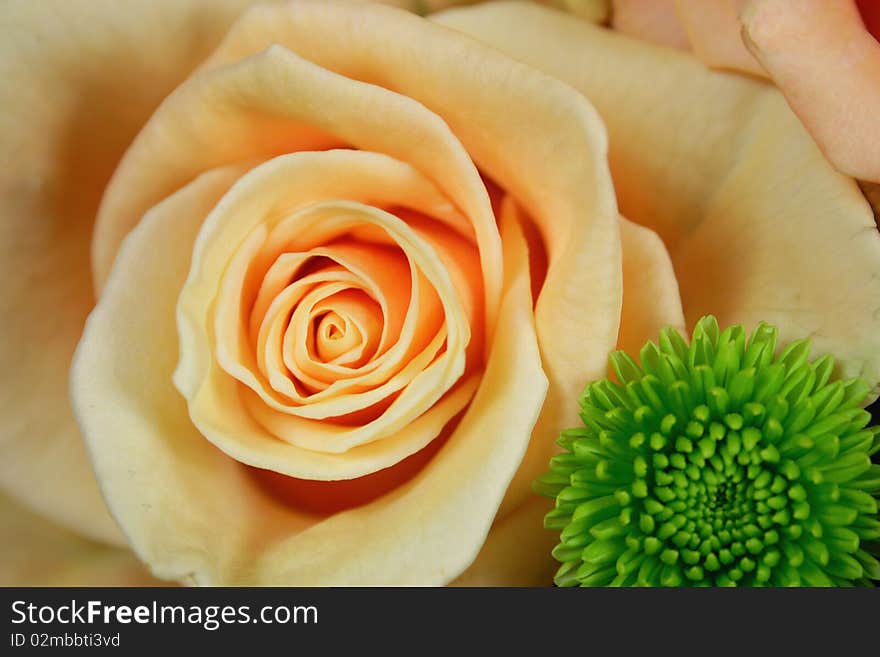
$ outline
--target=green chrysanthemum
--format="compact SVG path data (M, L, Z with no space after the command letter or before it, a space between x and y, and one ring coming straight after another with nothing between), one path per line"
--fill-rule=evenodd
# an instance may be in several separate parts
M547 529L561 530L561 541L552 552L561 565L554 580L561 586L697 585L786 586L870 585L880 577L880 563L876 558L880 528L876 496L880 490L880 469L869 457L880 448L878 427L867 427L871 415L860 407L870 389L861 379L830 382L834 361L829 354L809 363L809 341L792 342L777 355L777 330L761 323L749 337L739 325L721 332L714 317L705 317L696 325L690 346L676 330L662 330L658 345L650 342L641 350L639 363L622 351L610 356L618 383L605 379L588 385L580 400L585 427L563 431L558 442L565 451L552 459L549 472L536 482L536 491L556 499L556 507L544 518Z

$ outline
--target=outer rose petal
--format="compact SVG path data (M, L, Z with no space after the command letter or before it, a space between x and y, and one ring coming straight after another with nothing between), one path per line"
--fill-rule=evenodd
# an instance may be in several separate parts
M676 11L675 0L613 0L612 27L619 32L654 43L684 50L690 49L690 42Z
M676 280L668 254L661 240L650 230L621 218L621 237L623 249L623 304L618 348L638 351L647 339L656 339L657 332L665 326L684 327L684 319ZM549 553L558 541L558 534L541 529L544 514L552 508L552 502L544 497L533 496L510 512L499 516L476 560L453 584L460 586L551 586L553 576L559 565Z
M738 15L740 10L747 0L675 0L679 17L686 31L693 50L697 57L709 66L739 70L759 76L767 76L766 72L747 49L741 36L741 28Z
M621 236L623 251L623 278L624 288L621 324L617 348L636 354L648 340L655 339L660 329L669 326L684 330L685 323L678 283L668 252L659 236L649 229L621 218Z
M0 486L21 502L60 523L98 539L117 542L123 540L101 501L68 401L67 367L93 299L87 254L93 220L100 196L120 155L157 104L214 47L231 20L250 0L139 0L123 3L107 0L74 3L67 0L7 0L0 14L0 256L5 280L0 292L0 315L4 320L0 344L0 372L15 372L16 384L2 386L0 410L4 419L0 440Z
M516 509L497 520L479 554L471 566L450 584L454 586L482 587L491 586L550 586L559 564L551 557L551 550L558 541L558 534L542 529L544 515L552 508L552 501L535 495Z
M0 544L0 586L148 586L160 583L149 576L142 564L128 551L96 543L78 536L26 511L4 496L0 496L0 524L3 528L3 540Z
M875 313L880 295L880 239L869 207L854 181L834 171L776 90L756 81L709 71L687 55L650 46L525 3L494 4L442 13L435 19L472 35L573 85L594 102L609 129L610 159L621 211L629 218L654 229L668 246L677 275L688 324L710 311L724 324L753 325L762 319L779 326L782 342L809 334L817 351L836 354L841 376L862 376L876 389L880 376L880 318Z
M880 73L880 44L866 29L852 0L751 0L742 16L747 44L752 52L769 72L794 110L828 157L840 171L861 179L880 182Z

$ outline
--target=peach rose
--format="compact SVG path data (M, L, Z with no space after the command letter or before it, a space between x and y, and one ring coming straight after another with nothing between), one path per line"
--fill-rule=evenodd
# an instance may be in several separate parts
M710 66L736 70L772 78L831 162L842 172L865 181L880 183L880 140L877 136L880 105L880 3L872 0L661 0L613 0L613 25L617 30L664 45L693 50L696 56Z
M724 323L775 322L783 340L811 333L817 351L834 351L844 374L880 382L875 309L880 295L880 249L870 210L852 180L834 171L776 91L753 81L709 73L687 55L649 46L530 3L490 3L421 18L387 6L307 0L242 9L246 2L153 2L120 6L96 0L65 24L51 19L49 2L14 4L0 44L2 115L4 266L4 371L16 372L16 385L4 387L3 487L24 505L93 539L128 544L158 578L205 584L549 584L554 536L540 527L547 501L530 494L530 482L545 469L559 429L577 422L577 394L588 380L604 375L609 350L637 347L665 324L682 326L711 311ZM70 565L62 581L135 577L123 554L105 547L88 566ZM42 528L24 535L79 549L78 539ZM101 505L86 452L107 505L125 536L124 542ZM67 362L77 341L67 401Z

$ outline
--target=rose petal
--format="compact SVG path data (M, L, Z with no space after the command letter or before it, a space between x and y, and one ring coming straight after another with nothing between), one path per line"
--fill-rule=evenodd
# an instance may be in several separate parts
M158 103L214 47L233 17L249 0L139 0L123 4L105 0L86 2L12 0L4 2L0 39L0 258L5 272L0 301L0 315L4 320L0 351L0 370L15 373L16 384L3 386L0 404L5 423L0 444L0 486L22 503L65 526L101 540L120 542L122 538L102 502L68 402L67 368L93 298L88 259L92 222L104 187L124 149Z
M612 347L608 346L601 340L593 341L589 328L589 321L577 316L591 306L589 297L594 287L583 279L576 279L582 301L565 309L554 324L542 311L541 299L556 291L551 287L548 291L548 281L542 289L536 308L536 326L541 347L547 363L544 368L550 373L550 362L558 368L555 372L563 372L559 379L549 377L550 385L542 412L527 451L512 481L498 514L500 519L527 501L530 496L534 479L546 470L549 458L558 451L555 441L560 431L578 422L578 395L571 392L582 390L589 380L601 376L600 372L593 373L593 360L599 355L598 351L604 349L601 373L607 366L607 357ZM520 224L526 220L526 215L509 194L501 204L501 220L513 224ZM604 253L600 251L570 255L574 258L590 257L598 267L617 257L618 241L607 244ZM567 351L571 360L563 366L557 359ZM550 347L562 342L565 348L554 353ZM606 310L620 316L620 305ZM572 293L576 282L570 281L568 293ZM600 297L596 302L604 301Z
M768 76L765 69L756 61L743 42L739 17L739 12L748 0L675 0L678 15L684 27L695 55L706 64L713 67L738 70L762 77Z
M551 500L535 496L516 509L497 520L475 561L450 585L470 587L511 586L552 586L553 576L560 565L551 557L551 551L558 541L558 533L542 529L544 515L553 507Z
M618 347L636 353L648 339L655 339L663 326L684 327L684 319L675 275L667 251L655 232L621 218L621 237L623 248L623 306ZM544 515L552 508L552 501L534 495L512 510L499 516L476 560L453 584L460 586L550 586L558 564L551 556L551 550L558 541L558 534L541 529Z
M617 347L636 355L648 340L656 340L659 330L669 325L684 332L685 323L678 283L669 255L661 239L653 231L621 217L621 237L623 249L623 280L624 288L620 330Z
M161 577L199 583L302 584L381 583L418 584L443 583L462 571L479 549L504 490L523 453L546 390L533 327L527 254L516 226L505 225L505 284L498 329L479 392L450 440L415 480L372 503L321 521L319 517L279 506L264 494L242 466L212 447L190 423L184 402L170 384L176 348L174 309L178 289L183 285L201 216L236 172L217 171L200 178L152 210L124 242L100 303L91 316L73 368L74 404L82 420L109 503L124 522L125 531L137 551ZM151 294L141 295L136 291L149 281Z
M316 254L330 254L344 262L363 258L359 271L369 268L386 295L409 290L412 300L395 344L360 375L337 379L315 394L300 394L289 381L278 380L271 385L283 393L294 403L290 404L272 394L249 363L249 347L240 335L243 271L264 240L265 227L259 224L254 230L257 242L249 238L232 259L223 276L214 323L218 344L218 361L224 370L255 390L270 407L306 417L320 419L356 411L339 407L344 393L351 392L366 400L363 405L374 403L384 396L378 388L411 362L414 356L431 343L442 321L443 307L429 280L414 267L412 272L400 271L398 260L389 260L385 251L361 245L362 257L355 250L332 246L315 248L312 244L296 245L293 231L285 242L293 249ZM268 205L286 206L302 194L333 197L335 188L342 198L349 195L338 174L363 174L356 187L377 199L385 194L369 191L376 182L391 182L376 174L390 159L373 154L340 151L329 155L295 155L275 160L247 179L262 175L264 180L242 184L262 184L263 192L257 192L263 209ZM291 351L306 344L307 324L295 320L308 309L303 305L294 313L290 329L282 336L283 320L289 316L295 304L304 302L328 287L312 288L312 283L324 277L319 273L295 281L278 294L268 308L259 334L258 357L266 357L278 367L300 372L302 355ZM213 238L215 253L210 256L216 264L224 261L216 255L217 248L228 250L235 240L220 224L226 224L240 232L261 216L261 209L250 207L246 197L238 208L228 202L224 212L211 218L205 233L224 234L222 238ZM193 290L184 289L181 310L193 325L185 340L202 325L198 341L208 340L210 331L206 323L216 286L197 285ZM327 230L339 217L333 216L334 206L325 206L323 220L315 214L317 206L313 205L289 217L291 228L309 221L314 226L300 229L318 244L333 237ZM391 276L402 274L404 281L412 275L412 285L401 288ZM210 272L199 271L197 276L209 282L213 278ZM380 186L393 198L395 185ZM208 259L198 250L195 264ZM440 344L425 356L431 361ZM303 371L304 381L311 382L311 376ZM285 226L283 222L272 230L273 234ZM398 388L404 386L404 379L398 376ZM404 300L396 299L394 305L400 307ZM272 340L274 347L267 348L266 340ZM356 399L349 394L349 403L356 404ZM339 224L338 230L345 230L349 225ZM197 374L178 374L189 379ZM276 379L287 378L284 374L276 373ZM201 241L210 247L211 239ZM328 186L323 180L336 181Z
M771 75L794 110L828 157L840 171L861 179L880 182L880 140L877 136L880 111L880 44L865 28L852 0L801 0L795 3L776 0L752 0L743 15L743 23L749 48Z
M284 221L298 221L305 237L319 245L361 220L383 227L398 241L439 295L446 317L445 352L429 365L413 360L384 386L371 387L368 391L300 406L286 406L267 400L268 405L240 400L237 385L221 367L259 391L259 383L250 371L212 356L208 316L228 254L262 217L277 214L276 208L295 207L306 200L365 196L379 202L394 200L396 185L385 185L393 160L377 154L347 151L332 151L279 157L247 174L207 219L194 250L192 270L179 302L182 359L174 380L190 402L190 413L197 426L218 446L245 463L302 478L329 480L360 476L392 464L422 448L467 401L463 391L474 389L471 381L442 404L435 404L464 371L464 349L470 332L447 266L405 223L385 212L349 202L311 204ZM349 413L377 401L406 385L405 389L379 418L362 426L350 427L311 420ZM252 416L276 435L272 436L253 422ZM409 167L396 163L404 177ZM350 180L336 173L343 171L353 174ZM282 436L290 445L279 443L274 436ZM383 437L382 445L366 446ZM390 442L395 448L382 448Z
M107 192L98 217L92 256L98 282L105 276L117 244L145 210L202 169L243 159L296 151L323 150L330 146L348 144L410 162L447 194L471 220L481 253L488 318L493 318L500 281L498 237L489 202L476 170L460 143L438 117L407 97L336 75L278 45L294 37L276 34L291 21L312 34L315 30L334 36L341 26L362 14L367 17L388 13L395 22L422 24L421 20L386 7L304 2L280 8L268 7L246 14L208 64L211 68L178 89L158 111L129 150ZM269 20L269 25L259 25L261 38L270 39L252 55L242 45L256 19ZM297 94L277 94L289 79L297 80ZM333 29L322 29L317 21L331 19ZM419 148L412 148L414 135L419 134ZM363 109L382 106L381 114ZM196 125L191 125L190 116L200 117Z
M78 586L148 586L158 584L130 552L91 541L59 527L25 510L4 496L0 496L0 524L3 528L4 536L0 548L0 586L7 587L28 586Z
M685 50L690 49L690 42L677 13L675 0L613 0L612 27L619 32L657 44Z
M588 251L612 248L619 242L613 195L602 154L606 146L600 122L589 104L574 100L566 87L549 78L534 78L531 71L485 50L475 51L473 43L441 30L427 30L420 20L379 6L355 11L341 2L298 2L295 12L276 7L255 8L241 18L208 64L215 67L262 51L274 43L283 45L320 66L352 78L392 89L424 104L443 119L477 165L517 199L537 223L549 250L550 267L536 313L539 333L544 323L557 325L575 301L585 303L569 281L585 277L594 281L592 304L597 312L577 312L579 320L597 339L612 340L617 331L616 313L608 314L607 308L620 306L619 252L608 252L609 258L591 259L585 255ZM488 263L494 258L492 242L479 204L463 200L462 172L454 170L438 176L437 156L427 157L438 148L425 142L423 134L420 147L402 156L441 188L472 219L483 262L489 337L491 333L497 273ZM604 368L604 356L599 349L581 366L572 367L571 355L581 342L570 335L556 335L544 345L551 381L581 380L589 367ZM538 116L552 116L580 129L550 142L533 127ZM458 67L452 76L449 62L478 57L481 66ZM396 34L394 40L383 37L389 28ZM560 164L551 170L545 164L551 160ZM449 84L432 84L433 76ZM485 83L489 75L496 82L490 87ZM404 64L419 61L419 67Z
M278 577L283 581L370 584L430 585L447 582L473 560L491 523L494 505L482 503L487 487L492 487L497 477L505 478L499 459L510 465L518 462L529 439L512 441L536 421L547 380L541 371L531 310L528 258L520 229L509 214L501 223L505 257L505 288L495 340L479 392L452 438L416 480L377 503L336 515L296 537L282 542L257 565L263 577ZM460 539L472 532L481 536L480 542L469 544ZM482 505L474 514L474 503ZM387 555L377 562L376 555Z
M712 73L688 56L650 46L524 3L493 4L443 13L436 18L564 80L587 95L598 108L610 132L610 158L621 210L627 217L658 232L672 256L688 323L711 312L725 325L740 323L750 327L762 319L779 326L782 342L810 335L817 353L831 352L838 358L840 376L860 375L874 387L880 379L880 317L873 315L880 289L880 242L870 209L855 183L833 170L776 90L749 79Z

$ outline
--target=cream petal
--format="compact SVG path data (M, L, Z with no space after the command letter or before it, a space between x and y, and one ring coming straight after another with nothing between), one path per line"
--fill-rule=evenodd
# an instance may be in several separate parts
M316 519L306 514L285 513L272 504L244 468L212 446L195 428L188 417L186 404L171 382L177 361L178 335L175 323L176 300L187 275L194 242L203 219L242 170L232 167L206 173L152 209L123 243L114 272L88 321L72 366L72 400L109 507L120 523L135 552L150 565L157 577L193 582L196 571L209 580L253 543L252 523L269 522L287 530L309 526ZM222 542L216 539L218 529L226 529Z
M409 239L402 239L395 229L384 228L384 219L392 218L395 226L412 226L386 214L376 215L373 210L362 208L364 223L334 223L335 219L319 220L320 228L307 229L307 239L330 241L337 230L354 231L366 229L375 230L394 245L396 251L406 259L408 272L401 274L401 280L411 279L402 286L389 278L397 273L392 265L373 279L382 277L385 294L398 296L405 291L409 291L409 302L404 319L393 345L376 359L373 367L367 369L363 375L333 382L323 391L311 397L307 412L321 413L321 398L334 396L352 387L373 388L378 395L377 386L400 373L418 352L424 353L427 347L436 343L437 334L442 327L444 318L452 310L457 313L464 305L459 297L451 307L442 297L441 290L433 284L445 264L441 259L441 268L434 267L434 276L427 275L422 266L426 252L421 249L408 252ZM386 249L376 248L375 244L365 243L362 248L371 255L370 268L375 275L388 262ZM285 336L284 361L292 371L300 366L293 362L289 331ZM299 232L300 215L292 215L288 224L292 232L288 241L295 240L294 235ZM298 324L299 331L295 346L300 347L306 341L305 324ZM329 206L327 213L347 212L352 209L339 206ZM442 288L448 294L458 287L453 284ZM302 211L306 215L314 211L307 208ZM402 300L396 300L396 306L403 307ZM412 237L421 236L415 228ZM472 323L472 315L464 313ZM285 222L272 232L278 232ZM424 241L435 249L437 245ZM433 349L436 353L439 343Z
M149 575L146 569L129 551L94 542L57 526L25 510L4 496L0 496L0 521L4 534L0 549L0 587L22 586L91 587L152 586L160 583Z
M677 283L670 259L661 240L654 232L621 217L621 237L623 248L623 306L618 347L636 353L648 339L656 339L658 331L664 326L685 327ZM542 497L533 496L506 514L500 515L474 563L451 584L459 586L550 586L559 564L551 557L551 551L558 541L558 533L542 529L543 517L552 507L552 501Z
M695 55L705 63L713 67L738 70L762 77L768 76L765 69L759 64L746 47L742 37L739 13L748 0L675 0L678 16L684 27Z
M0 487L26 506L67 527L104 541L119 542L123 540L102 502L68 400L67 369L85 319L94 301L87 254L93 220L103 189L123 151L160 100L184 78L215 45L235 15L251 0L137 0L122 5L111 0L91 0L84 2L11 0L4 2L0 24L0 254L5 282L0 293L0 314L4 319L0 350L0 371L16 373L16 384L3 386L0 403L5 425L0 435ZM168 39L168 34L184 34L187 38Z
M375 421L356 433L347 426L276 413L247 396L243 405L236 399L237 389L219 388L211 397L224 403L228 415L221 426L211 425L211 418L200 421L200 428L206 437L239 462L299 479L315 481L338 481L359 478L392 466L420 451L439 435L446 425L468 405L479 383L479 377L474 375L459 383L429 409L411 421L392 425Z
M312 325L318 324L314 329L315 355L320 362L335 361L358 350L363 352L370 343L375 349L381 329L381 322L375 311L375 307L361 291L348 289L321 303L312 312Z
M690 42L676 11L676 0L612 0L612 27L619 32L657 44L685 50L690 49Z
M496 522L476 559L451 585L467 587L520 586L553 586L553 577L560 564L551 557L551 551L558 541L558 533L542 529L544 515L553 507L552 500L535 496L501 518Z
M554 74L586 94L602 114L609 131L610 160L622 214L656 231L668 247L676 272L688 324L710 311L724 324L742 323L750 327L762 319L779 326L782 341L811 335L816 352L832 352L839 360L840 376L862 375L872 387L880 382L880 332L873 311L880 303L880 242L871 211L855 183L832 168L775 89L749 79L709 72L689 56L650 46L524 3L496 3L445 13L434 18L474 36L527 63Z
M419 354L419 350L425 348L422 352L427 360L424 364L430 361L441 345L436 339L441 327L434 321L426 329L434 328L434 336L425 343L421 340L415 341L415 332L411 327L418 319L414 319L410 324L404 324L402 334L398 336L401 349L385 352L359 371L346 377L340 377L329 367L322 368L329 381L325 386L302 400L304 404L318 403L345 393L358 393L375 388L386 383L403 369ZM318 376L317 372L310 374L303 370L308 366L301 361L307 358L303 347L308 341L306 321L299 325L292 316L291 324L281 337L280 352L281 360L295 377L307 383L312 383L312 376ZM414 304L410 306L413 318L421 315L422 304L418 303L419 293L427 286L417 272L413 272L415 285L411 286L415 299ZM272 333L278 325L276 322L272 327ZM285 405L282 409L295 408ZM273 404L274 408L282 408ZM284 298L279 295L279 301ZM275 336L269 335L269 339Z
M659 330L669 325L684 332L685 323L678 283L669 255L661 239L653 231L621 217L621 237L623 248L623 278L624 288L620 330L617 347L631 354L637 354L648 340L656 340Z
M333 151L307 154L301 153L276 158L245 176L209 216L196 243L191 274L179 301L182 358L174 379L190 403L190 415L205 435L229 454L246 463L297 477L325 480L354 478L390 465L424 447L467 402L467 391L473 391L472 380L458 387L449 398L431 408L462 374L469 327L448 269L429 246L406 223L378 209L350 202L313 203L278 222L278 227L291 226L283 240L295 249L308 249L366 221L386 230L403 248L438 293L446 316L445 332L424 349L424 356L412 360L386 384L355 395L330 397L296 407L282 405L264 396L265 406L249 395L241 398L235 385L217 364L256 391L260 384L249 370L226 361L221 353L218 363L213 362L208 316L226 260L255 222L281 208L340 194L394 197L396 187L375 187L375 179L388 183L387 167L396 167L404 174L412 170L384 156L365 152ZM404 385L402 391L379 418L364 425L352 427L311 420L349 413L381 400ZM352 180L332 174L338 169L354 175ZM429 365L441 343L446 345L445 351ZM366 447L381 438L382 444Z
M503 225L506 275L497 333L477 395L449 441L414 480L372 503L325 519L279 505L265 495L242 466L211 446L191 425L185 404L170 383L176 348L174 305L187 276L190 254L203 220L195 208L181 208L202 198L214 175L209 173L153 209L124 242L100 303L90 317L73 368L74 404L83 425L105 493L134 548L159 577L203 584L357 584L361 583L440 584L452 579L471 562L487 534L493 514L521 457L542 404L546 384L534 332L527 255L516 226ZM149 282L150 295L136 293Z
M552 384L544 416L547 424L538 428L534 460L512 487L509 504L516 505L528 494L528 473L537 474L558 430L577 420L577 409L569 391L605 371L607 354L616 341L621 293L619 240L616 209L604 162L605 136L590 105L574 101L568 90L549 79L532 79L533 73L511 61L485 53L474 53L471 41L454 42L447 33L422 34L417 49L407 35L421 29L409 18L381 12L359 14L341 11L335 3L302 3L295 14L266 8L247 13L212 60L215 65L258 51L273 42L284 44L327 68L368 82L385 85L419 100L443 117L478 165L514 196L535 219L547 243L550 263L545 283L537 302L536 315L545 367ZM481 67L466 67L455 74L456 93L429 83L427 72L444 70L449 61L462 61L479 55ZM535 127L537 116L552 116L559 126L566 125L566 138L547 141ZM491 89L485 82L488 71L507 71ZM393 19L398 39L389 42L380 36ZM591 294L585 299L581 285L583 280L591 281ZM419 67L401 67L396 62L421 61ZM590 335L589 349L585 349L583 335ZM487 288L486 299L492 299L491 288Z
M842 172L860 179L880 182L880 142L877 117L880 113L880 43L866 30L853 0L804 0L794 3L771 0L751 0L742 17L747 46L770 74L790 104L832 163Z
M286 362L313 369L358 350L363 351L367 343L372 344L374 350L381 333L381 320L377 312L377 307L359 286L349 284L330 294L330 288L336 286L322 286L321 297L313 303L307 298L292 314L290 324L285 328L283 341ZM337 376L331 375L325 385L335 381ZM297 317L299 313L303 315L302 321Z
M250 345L242 346L241 328L237 321L217 322L225 330L215 331L218 342L218 352L224 352L230 363L246 363L248 354L256 353L257 365L276 390L290 398L301 402L305 399L294 389L287 377L276 377L275 382L267 371L266 357L272 359L280 373L283 362L280 351L266 351L266 341L271 333L276 333L277 324L269 312L279 312L281 306L289 306L285 300L303 284L312 285L311 281L347 280L354 285L361 286L380 307L382 316L381 335L374 353L379 355L354 369L329 363L317 369L326 376L340 382L353 376L374 370L395 354L388 354L390 346L399 342L411 301L412 283L419 280L417 272L411 270L403 252L385 250L381 251L370 245L353 242L338 242L331 246L311 249L305 253L286 253L281 255L266 273L250 314ZM312 257L328 258L339 264L294 281L297 271ZM299 378L310 376L302 373ZM234 311L241 312L240 305ZM321 391L317 395L328 394Z
M552 322L548 306L541 305L542 300L557 291L546 281L539 295L535 310L536 327L550 384L544 406L525 456L511 483L499 513L500 518L522 504L531 494L531 483L545 471L549 459L558 449L555 441L560 431L579 422L578 395L571 392L582 390L589 381L602 376L607 368L607 357L613 346L606 345L600 333L595 340L589 329L592 318L586 320L578 315L587 311L593 303L610 303L607 298L590 299L594 286L584 282L592 280L588 278L569 282L563 294L574 295L575 289L579 291L579 302L568 307ZM590 251L584 242L582 253L570 253L571 258L590 258L598 270L609 261L614 262L620 251L619 237L600 250ZM521 224L525 219L524 213L510 196L505 196L501 208L501 218ZM620 320L622 300L605 310ZM594 370L593 360L601 358L602 370ZM563 362L560 357L567 352L569 356L569 362ZM551 346L563 343L564 348L556 351ZM600 279L596 284L600 288L608 282ZM550 370L550 362L558 367L555 372Z
M324 404L325 410L315 410L311 404L295 409L296 414L279 412L265 404L246 403L249 413L242 406L237 385L211 361L202 373L204 379L191 397L184 391L190 402L190 413L195 423L207 437L229 454L242 461L293 476L317 479L337 479L363 475L369 471L356 466L356 458L321 459L319 454L297 456L298 452L282 451L273 433L305 448L330 453L347 454L355 447L381 440L383 445L395 433L398 438L414 432L431 417L445 416L443 423L457 413L467 401L457 394L445 402L437 403L464 371L464 351L462 334L468 330L458 309L447 308L447 331L438 337L447 342L447 350L429 365L415 358L396 378L406 377L406 386L380 418L363 425L347 427L307 419L352 412L361 406L351 407L344 398L330 398ZM386 390L380 387L361 394L374 402L387 395ZM416 451L427 442L420 438L408 441L412 446L405 456ZM272 433L260 432L250 419L253 414ZM399 388L399 382L392 377L387 386L392 391ZM386 467L394 462L390 450L388 456L379 467ZM429 345L428 349L436 351L438 345ZM381 448L369 451L374 457ZM448 298L449 292L445 291L440 296ZM402 459L398 449L396 460ZM442 424L434 426L438 432Z

